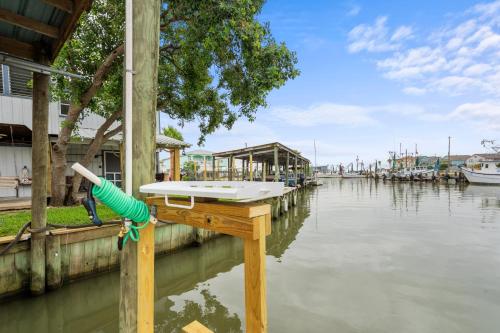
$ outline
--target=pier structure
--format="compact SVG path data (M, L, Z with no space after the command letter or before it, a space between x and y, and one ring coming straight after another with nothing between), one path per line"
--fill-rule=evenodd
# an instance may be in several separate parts
M278 142L215 153L213 154L212 179L217 180L223 179L232 180L264 181L283 181L287 187L290 183L289 180L293 180L292 184L299 185L300 175L305 179L312 173L311 164L310 160L301 155L299 151L290 148ZM224 171L219 167L221 159L226 159L228 167Z

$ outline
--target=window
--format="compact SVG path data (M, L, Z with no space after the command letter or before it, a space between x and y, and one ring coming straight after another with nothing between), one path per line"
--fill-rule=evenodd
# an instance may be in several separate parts
M69 105L69 103L65 103L61 102L60 107L60 115L63 116L67 116L69 112L70 103Z

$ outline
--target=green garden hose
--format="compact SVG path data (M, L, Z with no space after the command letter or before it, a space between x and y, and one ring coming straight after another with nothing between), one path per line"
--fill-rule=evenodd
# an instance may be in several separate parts
M107 206L122 217L131 220L132 224L129 226L128 230L123 239L123 245L124 247L129 237L134 241L139 241L139 230L147 226L150 220L150 215L148 207L145 203L126 194L119 188L109 181L99 176L101 180L101 186L94 186L92 190L92 194Z

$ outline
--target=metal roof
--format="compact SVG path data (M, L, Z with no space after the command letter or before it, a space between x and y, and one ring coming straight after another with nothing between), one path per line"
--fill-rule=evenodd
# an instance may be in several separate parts
M36 61L37 53L44 53L51 61L54 60L63 44L71 35L82 12L90 7L91 0L0 0L0 51L12 55Z
M248 160L251 152L253 156L253 161L257 162L270 161L274 160L274 148L277 148L278 152L278 157L280 161L285 160L287 156L291 159L296 158L300 161L310 163L309 159L308 159L301 155L298 151L291 149L284 145L278 142L266 144L238 149L227 151L214 153L211 155L217 158L228 158L233 157L239 159Z
M187 148L191 146L190 144L161 134L156 134L156 144L157 148L163 148L167 149L174 148ZM94 139L97 131L96 129L86 128L78 128L75 134L75 138L80 138L86 141L89 140ZM122 133L119 133L114 136L110 138L110 141L121 142L122 140Z

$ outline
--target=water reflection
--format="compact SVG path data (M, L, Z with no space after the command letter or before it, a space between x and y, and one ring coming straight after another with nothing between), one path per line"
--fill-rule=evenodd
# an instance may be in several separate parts
M243 323L238 314L230 312L209 290L204 283L226 273L243 264L243 244L241 240L230 237L220 237L199 247L187 248L179 251L174 255L165 256L157 259L155 267L155 332L180 332L181 328L194 320L198 320L216 332L242 332ZM81 333L86 332L109 333L118 331L119 272L113 272L104 275L70 284L61 289L36 298L21 298L0 304L0 332L35 332L45 333L64 332ZM279 259L294 241L305 220L309 215L311 202L310 194L299 197L299 205L293 208L272 224L273 232L267 239L267 254ZM241 275L241 290L235 292L243 294L243 275ZM171 299L182 297L181 305Z
M267 239L268 314L270 332L306 332L312 328L319 332L498 332L500 325L500 267L500 187L422 183L396 183L359 179L333 179L301 196L297 205L272 224L273 232ZM189 248L157 260L155 270L155 326L157 332L179 332L181 327L196 319L216 332L242 332L244 326L243 283L243 247L240 239L222 237L195 248ZM119 275L115 272L73 284L39 298L22 298L0 305L0 332L116 332L118 328L118 293Z

